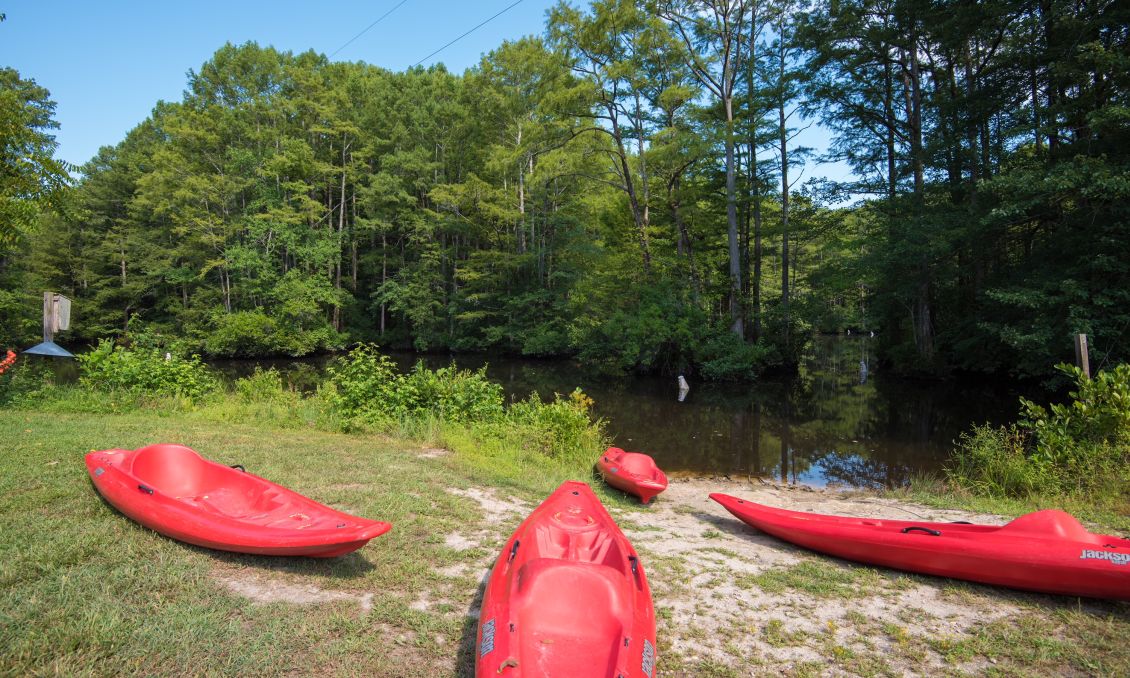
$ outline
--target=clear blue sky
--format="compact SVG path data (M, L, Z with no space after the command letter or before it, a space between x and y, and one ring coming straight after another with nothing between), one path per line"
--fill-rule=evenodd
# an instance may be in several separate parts
M78 166L91 158L100 146L117 144L137 124L146 119L157 100L176 101L182 97L188 71L198 69L225 41L237 44L249 41L299 53L309 49L330 55L389 10L395 11L332 57L336 60L362 61L396 71L406 69L482 21L511 5L515 0L408 0L398 7L401 0L326 0L319 2L245 0L180 2L108 0L104 2L0 1L0 12L8 16L0 25L0 66L10 66L50 91L56 107L58 157ZM522 0L518 5L423 63L442 62L455 72L461 72L504 41L544 32L545 13L557 0ZM813 130L803 136L805 144L823 147L826 134ZM808 168L807 175L845 175L842 167Z

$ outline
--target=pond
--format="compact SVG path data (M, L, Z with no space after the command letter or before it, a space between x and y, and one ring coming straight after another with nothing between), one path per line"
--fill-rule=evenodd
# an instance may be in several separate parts
M904 486L915 473L938 473L953 450L953 441L974 424L1007 422L1017 412L1016 392L959 382L912 381L881 373L874 358L877 338L817 336L797 375L773 377L744 385L692 382L682 400L675 377L628 377L613 379L591 375L573 361L520 359L498 356L389 353L404 371L420 360L432 369L452 363L471 370L486 365L488 377L502 385L509 399L523 399L534 391L547 398L580 387L595 400L594 408L617 447L650 453L663 469L674 475L714 475L770 479L813 486L871 488ZM266 361L259 363L290 371L292 381L312 383L321 371L322 361L293 363ZM250 372L251 362L218 362L216 366L231 375Z

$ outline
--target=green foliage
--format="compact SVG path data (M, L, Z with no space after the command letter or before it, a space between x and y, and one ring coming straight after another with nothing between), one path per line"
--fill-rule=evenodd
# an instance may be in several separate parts
M59 126L53 117L55 106L48 91L33 80L24 80L13 68L3 67L0 71L0 185L0 257L4 256L34 224L39 213L45 208L58 208L62 195L70 180L66 165L53 157L57 144L51 131Z
M369 345L360 345L327 368L328 378L324 392L334 414L346 429L363 427L386 428L404 419L433 417L443 421L465 423L489 421L500 417L503 412L502 386L488 380L483 369L473 372L451 366L434 370L427 369L419 362L409 374L400 374L390 359Z
M343 428L350 431L366 424L380 428L392 424L394 411L389 405L395 401L400 376L393 361L370 345L360 345L327 367L327 379L321 390L335 416L339 417Z
M142 349L127 349L103 340L93 351L77 356L81 372L80 383L89 390L102 392L123 391L144 395L163 396L177 396L197 400L214 391L218 385L218 381L196 355L188 358L171 355L167 356L158 351Z
M780 361L774 348L762 343L749 343L742 340L731 332L722 331L707 339L700 348L696 357L700 367L701 374L709 380L753 380L768 365Z
M545 402L534 393L528 399L514 403L507 411L507 422L516 425L527 436L523 443L552 458L574 460L589 453L601 443L601 422L593 422L591 411L593 401L578 388L566 397L556 394L551 402Z
M991 496L1024 497L1039 495L1059 495L1083 497L1106 503L1130 500L1130 365L1121 364L1088 380L1077 367L1058 365L1059 370L1075 380L1076 389L1070 393L1071 403L1053 404L1048 408L1021 398L1021 420L1011 426L997 428L982 426L963 436L958 445L953 464L946 473L958 484Z
M271 368L264 370L256 366L252 374L246 377L238 379L234 385L235 393L240 400L247 403L265 403L284 402L292 399L294 394L284 388L283 380L278 370Z
M53 375L43 360L30 360L25 356L20 356L14 364L0 376L0 406L35 401L42 392L49 390L53 387Z

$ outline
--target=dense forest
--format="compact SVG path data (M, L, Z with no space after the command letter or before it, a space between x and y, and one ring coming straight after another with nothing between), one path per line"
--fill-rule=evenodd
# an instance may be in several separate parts
M1072 334L1089 333L1096 362L1125 360L1130 352L1130 5L1112 0L720 0L598 0L585 8L561 3L550 12L542 35L502 44L461 76L440 66L395 73L370 64L334 62L315 52L295 54L253 44L225 45L189 76L182 101L157 103L150 117L79 169L53 161L53 105L47 90L10 69L0 70L3 169L0 191L0 340L26 345L38 335L41 291L58 290L75 301L73 338L169 343L214 356L303 355L363 340L424 350L503 351L526 355L571 355L605 370L690 370L711 378L746 378L769 366L792 366L812 331L876 331L888 362L900 371L931 374L978 372L1040 377L1072 355ZM855 180L810 180L822 159L796 141L801 128L817 120L835 133L829 156L849 162Z

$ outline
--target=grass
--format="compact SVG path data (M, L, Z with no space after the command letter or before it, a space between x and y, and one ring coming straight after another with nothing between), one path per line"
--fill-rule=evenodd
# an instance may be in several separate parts
M252 403L236 414L166 400L163 411L2 411L0 430L6 442L0 472L0 675L155 675L184 674L470 676L482 575L521 516L518 512L492 524L476 501L447 490L488 487L497 499L515 498L533 507L564 479L592 479L591 467L553 462L515 438L489 438L430 419L404 425L395 435L343 434L320 430L314 409L283 418ZM980 623L971 634L928 633L911 623L923 615L906 609L898 624L848 607L865 598L883 598L933 580L805 554L799 562L741 576L719 565L702 579L686 559L644 551L646 569L655 589L662 675L823 675L830 670L849 675L893 675L904 669L927 668L938 657L1000 675L1097 674L1130 676L1130 606L1003 592L973 584L953 583L943 589L943 600L981 610L1002 596L1023 613ZM129 521L101 500L87 477L81 456L91 449L136 447L158 441L182 442L219 461L235 464L351 513L393 522L393 530L353 555L329 560L253 557L209 551L170 540ZM751 611L738 627L690 623L675 601L692 602L693 619L706 619L704 604L727 579L744 591L760 590L779 600L792 599L796 610L830 604L844 608L827 628L807 629ZM294 589L333 599L313 604L255 601L231 589L230 582L276 594ZM738 559L746 545L704 523L705 552ZM592 485L607 507L623 509L625 529L633 527L632 513L654 511L596 482ZM808 653L782 669L771 656L802 647ZM455 453L423 460L415 455L434 446ZM718 641L722 656L689 649ZM472 547L449 546L449 535L462 535Z
M338 434L302 428L279 430L232 422L221 425L200 416L164 416L150 412L83 414L6 411L0 421L6 452L0 456L0 550L6 555L0 561L0 675L227 674L350 674L428 676L469 673L475 623L469 615L477 602L480 575L493 558L493 550L478 548L461 551L445 546L445 534L475 535L489 529L507 532L521 516L502 526L488 526L476 503L445 490L485 485L534 504L578 470L544 465L532 474L521 460L499 467L489 444L478 451L429 460L416 459L417 445L382 436ZM338 559L263 558L210 551L167 539L123 517L100 498L88 479L81 457L91 449L138 447L156 441L179 441L220 462L235 464L346 511L391 522L395 528L356 553ZM342 594L340 600L314 605L252 602L226 587L228 579L268 588L290 586ZM436 570L455 564L466 565L466 577L445 577ZM433 603L424 611L411 607L424 594ZM359 601L371 593L371 609L365 611Z
M910 502L937 508L966 510L973 512L1015 517L1034 511L1050 508L1061 509L1075 516L1093 531L1104 530L1106 534L1121 535L1130 535L1130 506L1116 502L1106 502L1094 503L1066 495L1034 495L1023 498L983 496L933 476L918 476L907 487L885 490L885 496L901 501Z

